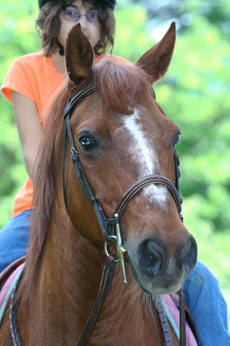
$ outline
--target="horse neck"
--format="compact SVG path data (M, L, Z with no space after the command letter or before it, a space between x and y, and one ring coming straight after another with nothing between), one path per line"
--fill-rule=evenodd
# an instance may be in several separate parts
M145 346L149 345L158 346L164 344L160 324L151 296L142 292L134 279L129 266L127 267L128 272L129 284L127 285L124 284L120 266L117 264L110 289L107 293L99 316L90 340L90 345L96 346L103 345L141 345Z
M25 345L29 345L35 342L37 346L45 345L56 346L76 344L87 320L96 297L99 288L105 257L101 248L97 247L84 238L74 229L70 219L66 217L66 213L59 210L59 218L55 212L51 220L59 220L51 223L34 291L32 294L34 302L31 306L27 320L29 325ZM150 296L146 296L137 285L128 266L129 284L125 286L119 264L117 264L114 273L111 286L107 293L88 345L96 346L109 345L157 345L163 344L162 336L158 319ZM24 328L23 324L20 329Z
M98 291L104 260L101 249L92 244L87 240L80 236L78 232L73 227L71 222L64 212L59 210L58 218L56 212L51 219L59 221L52 221L49 229L45 247L40 266L35 291L33 294L36 302L32 304L30 314L32 319L30 323L31 324L30 339L38 340L37 345L68 345L73 343L66 340L77 340L78 337L87 319ZM33 310L37 311L36 316ZM37 328L33 329L36 324Z
M79 235L69 220L65 219L65 223L53 224L50 229L41 265L35 296L36 303L30 312L30 328L28 340L28 345L35 339L38 346L46 344L51 346L66 345L75 345L87 320L98 291L104 262L104 257L101 250ZM151 340L156 339L156 345L161 344L160 326L157 327L158 321L154 314L152 303L145 304L142 293L136 283L129 269L129 278L130 282L128 286L123 283L120 266L116 265L111 286L107 293L95 327L91 336L89 345L97 346L102 345L129 345L154 345Z

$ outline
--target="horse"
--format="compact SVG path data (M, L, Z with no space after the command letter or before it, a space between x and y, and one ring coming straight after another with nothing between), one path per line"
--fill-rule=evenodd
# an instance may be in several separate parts
M71 30L67 40L66 61L69 80L52 101L37 164L37 172L34 185L34 208L29 245L24 269L8 307L0 329L0 345L40 346L87 345L93 346L112 345L165 345L160 316L153 298L159 295L177 292L181 287L186 276L195 266L197 255L196 241L183 224L181 214L181 201L177 188L178 180L175 162L175 144L179 141L180 131L177 125L167 117L156 101L152 85L166 73L172 57L175 43L175 25L173 22L164 37L134 63L122 62L111 56L104 56L95 64L92 47L78 25ZM170 326L172 345L180 345ZM19 334L11 340L10 326ZM14 322L9 322L11 313Z

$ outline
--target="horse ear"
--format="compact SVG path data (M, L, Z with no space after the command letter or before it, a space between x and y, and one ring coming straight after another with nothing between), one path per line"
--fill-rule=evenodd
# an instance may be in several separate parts
M66 64L67 70L70 80L76 84L79 84L83 80L90 77L93 62L94 58L94 53L91 44L81 30L80 24L75 25L69 33L67 40L66 49Z
M160 42L155 45L149 50L137 61L136 65L142 68L151 78L152 83L163 77L167 70L171 60L174 48L176 36L176 31L175 22L173 22L165 35Z

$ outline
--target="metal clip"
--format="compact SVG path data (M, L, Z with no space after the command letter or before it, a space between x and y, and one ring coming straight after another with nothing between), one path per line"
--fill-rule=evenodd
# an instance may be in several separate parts
M128 284L126 266L125 257L124 255L127 251L122 243L121 233L119 223L118 214L115 214L114 217L116 220L116 226L115 224L116 230L116 235L113 235L109 236L109 240L111 240L115 244L118 257L119 258L115 259L115 262L120 262L123 276L125 285L126 284ZM107 257L111 256L108 249L108 243L109 242L105 241L104 246L105 253Z
M128 284L127 276L125 259L124 255L127 251L125 248L122 244L122 240L121 235L119 222L118 218L118 214L113 215L117 218L116 229L116 246L117 252L119 259L118 261L120 262L125 284Z
M73 164L74 163L77 161L79 155L76 149L77 148L72 147L70 152L71 154Z

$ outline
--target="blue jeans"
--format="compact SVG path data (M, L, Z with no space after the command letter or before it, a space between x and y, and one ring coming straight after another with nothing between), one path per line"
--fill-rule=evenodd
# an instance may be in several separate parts
M184 285L184 294L186 303L189 308L196 326L201 345L204 346L230 346L230 336L228 332L227 311L227 305L221 293L217 279L212 274L205 265L198 261L192 272L186 277Z
M29 237L30 229L30 223L32 212L31 210L27 210L13 218L9 220L9 221L0 231L0 273L9 265L16 260L21 257L25 255L27 249Z
M227 309L225 301L220 291L217 279L212 274L205 265L198 261L195 267L185 280L184 287L185 300L190 310L194 320L200 340L202 346L230 346L230 337L227 328ZM11 263L25 254L27 249L32 211L31 210L27 210L9 221L0 232L0 272Z

